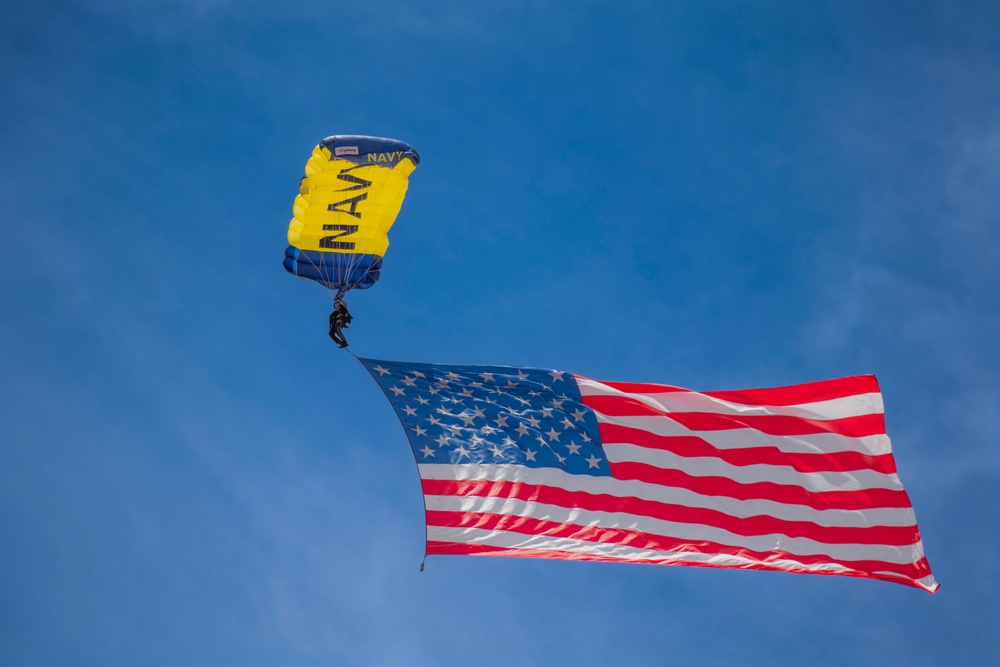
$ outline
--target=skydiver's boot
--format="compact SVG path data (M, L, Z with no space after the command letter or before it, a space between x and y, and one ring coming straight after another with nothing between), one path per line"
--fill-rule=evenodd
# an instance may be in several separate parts
M345 348L349 345L340 327L336 326L336 327L330 331L330 336L341 348Z

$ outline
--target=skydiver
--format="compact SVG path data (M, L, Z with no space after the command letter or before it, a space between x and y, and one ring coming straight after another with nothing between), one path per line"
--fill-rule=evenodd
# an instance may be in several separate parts
M329 335L334 342L338 343L339 347L346 348L348 343L343 333L342 329L347 327L353 318L348 311L346 302L342 298L337 298L334 303L334 309L331 313L329 319Z

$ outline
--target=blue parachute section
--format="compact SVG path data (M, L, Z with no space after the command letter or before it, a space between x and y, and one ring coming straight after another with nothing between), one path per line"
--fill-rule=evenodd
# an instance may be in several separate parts
M337 159L346 160L359 165L368 164L392 164L407 159L411 160L416 166L420 161L419 155L413 147L404 142L392 139L357 135L334 135L325 138L319 143L330 151L331 159Z
M314 280L333 290L366 289L372 286L379 279L382 266L382 257L372 254L361 255L355 254L332 253L304 250L290 246L286 248L283 264L286 270L293 275Z

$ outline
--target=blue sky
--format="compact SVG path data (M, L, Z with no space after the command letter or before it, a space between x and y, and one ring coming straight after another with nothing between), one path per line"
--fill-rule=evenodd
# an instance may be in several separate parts
M993 664L1000 660L1000 507L994 492L1000 482L1000 243L1000 13L993 2L724 3L494 2L471 3L39 2L0 11L0 240L8 250L0 269L0 655L11 665L618 664L774 665ZM352 297L351 349L373 358L554 367L601 379L664 382L703 390L771 386L863 373L879 376L900 474L913 502L940 591L936 596L881 582L772 573L439 556L418 573L423 546L422 502L409 448L392 410L363 368L326 338L327 297L280 267L292 202L304 163L318 139L337 132L389 136L408 142L422 153L377 287Z

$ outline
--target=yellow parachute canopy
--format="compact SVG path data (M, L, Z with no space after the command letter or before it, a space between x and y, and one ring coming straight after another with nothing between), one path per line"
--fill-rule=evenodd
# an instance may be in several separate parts
M398 214L407 190L409 176L419 162L419 156L411 146L395 140L360 136L338 135L324 139L314 150L305 167L305 174L293 206L293 218L289 224L284 266L290 273L319 282L341 294L351 289L369 287L378 280L383 258L389 243L387 234Z

